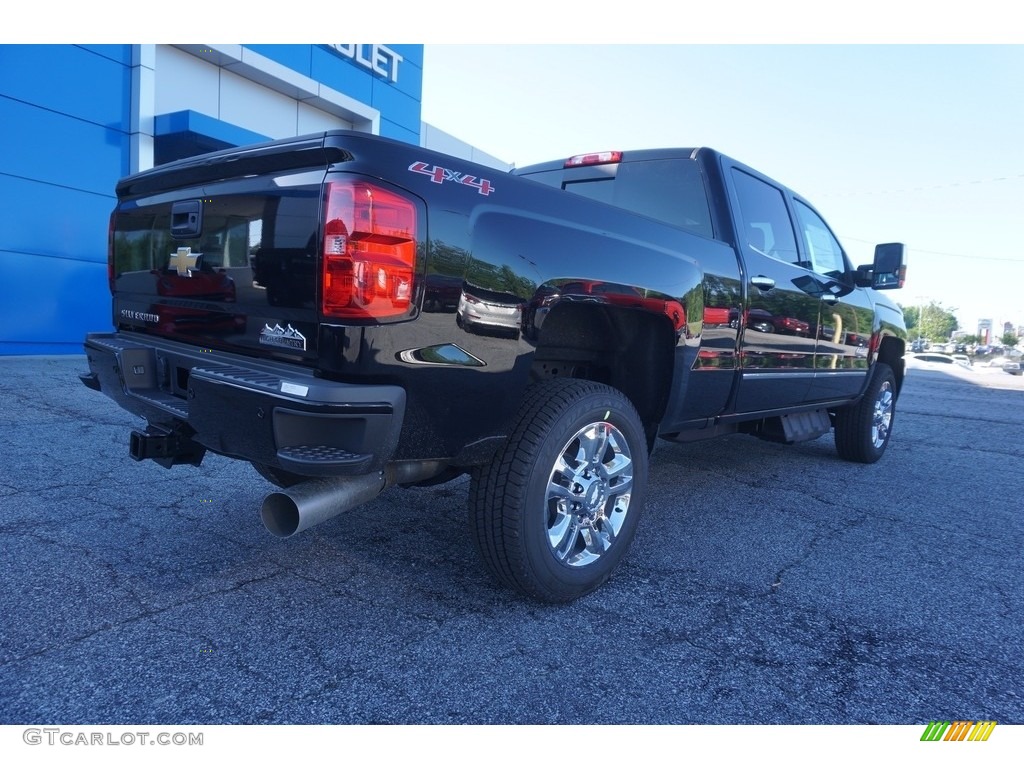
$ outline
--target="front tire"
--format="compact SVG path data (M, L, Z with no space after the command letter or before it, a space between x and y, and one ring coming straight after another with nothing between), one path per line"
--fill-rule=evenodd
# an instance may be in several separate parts
M629 399L621 392L601 383L572 379L552 379L531 387L509 440L488 464L474 472L470 492L470 524L477 549L486 567L501 582L526 595L547 602L564 604L601 587L625 556L634 537L643 502L647 476L647 443L641 420Z
M879 460L887 447L895 415L896 389L895 377L891 367L883 363L877 363L870 384L862 399L854 406L836 411L835 428L835 443L838 453L843 459L864 463L873 463Z

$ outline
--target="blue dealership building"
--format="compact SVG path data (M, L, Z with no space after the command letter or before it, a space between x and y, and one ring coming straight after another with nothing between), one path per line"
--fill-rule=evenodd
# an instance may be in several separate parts
M359 130L431 148L505 168L504 164L421 122L423 45L386 44L288 45L143 45L0 45L0 198L3 208L0 235L0 355L81 353L85 332L111 329L110 300L106 274L107 228L118 178L176 159L218 149L338 128Z

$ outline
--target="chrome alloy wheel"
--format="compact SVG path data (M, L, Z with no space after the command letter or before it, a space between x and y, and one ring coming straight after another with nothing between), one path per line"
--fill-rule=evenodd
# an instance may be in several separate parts
M613 424L601 421L584 426L565 445L560 452L548 480L546 496L548 542L557 560L568 566L577 567L592 563L611 548L623 525L629 508L633 481L633 462L625 436Z
M874 447L878 449L884 445L888 437L893 415L894 402L892 384L886 380L881 387L874 403L871 436Z

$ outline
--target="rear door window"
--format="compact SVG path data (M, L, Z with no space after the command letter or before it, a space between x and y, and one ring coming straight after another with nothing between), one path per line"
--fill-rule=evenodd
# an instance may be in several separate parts
M735 188L739 201L741 224L740 240L750 249L757 253L785 262L802 266L798 252L792 224L781 190L734 167L732 171Z

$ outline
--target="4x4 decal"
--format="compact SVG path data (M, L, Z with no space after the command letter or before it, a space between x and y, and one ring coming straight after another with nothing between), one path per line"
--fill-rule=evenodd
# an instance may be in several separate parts
M430 166L423 162L414 162L407 170L429 176L434 183L441 184L447 181L452 181L472 187L477 189L479 194L486 196L496 190L488 179L480 179L472 175L462 173L434 165Z

